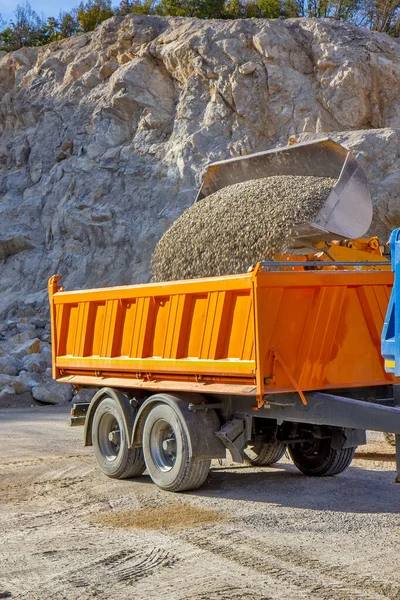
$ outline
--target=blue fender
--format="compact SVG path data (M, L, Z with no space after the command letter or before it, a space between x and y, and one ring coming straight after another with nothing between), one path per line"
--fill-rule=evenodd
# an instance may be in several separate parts
M391 373L400 377L400 229L395 229L390 236L391 264L394 275L394 282L381 336L381 352L384 359L384 365L387 373Z

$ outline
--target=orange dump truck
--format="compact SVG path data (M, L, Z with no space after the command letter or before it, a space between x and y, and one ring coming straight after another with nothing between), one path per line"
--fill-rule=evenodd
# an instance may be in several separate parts
M85 424L84 443L92 446L102 472L113 478L139 477L146 468L153 481L165 490L181 491L200 487L207 477L211 459L224 458L228 449L234 461L241 462L246 458L254 465L269 465L279 460L287 447L294 464L306 475L326 476L339 474L349 466L357 446L365 442L365 429L400 434L400 414L394 376L386 373L380 351L380 338L393 280L391 270L365 270L365 262L346 271L346 264L337 264L337 270L322 270L319 262L301 262L301 270L286 263L258 263L250 272L240 275L79 291L63 291L58 275L49 279L54 379L79 386L99 388L91 403L75 404L72 421Z

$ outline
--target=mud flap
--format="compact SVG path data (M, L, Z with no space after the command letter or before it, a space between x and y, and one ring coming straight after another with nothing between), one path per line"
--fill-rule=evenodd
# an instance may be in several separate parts
M220 439L226 448L230 451L233 461L239 463L244 463L244 449L251 437L248 424L250 421L250 428L251 426L251 419L246 420L237 418L233 418L232 420L225 423L220 430L216 432L216 436Z
M332 434L331 447L336 450L340 450L366 444L366 432L362 430L346 428L341 429L337 429L333 430Z

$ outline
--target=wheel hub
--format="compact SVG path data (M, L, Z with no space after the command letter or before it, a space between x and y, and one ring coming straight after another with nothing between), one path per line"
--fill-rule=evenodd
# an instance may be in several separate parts
M163 450L171 454L176 452L176 440L172 437L165 439L162 444Z
M113 461L117 459L121 448L121 433L118 421L116 419L111 413L105 413L102 417L100 421L98 430L99 446L101 452L104 458L109 461Z
M109 441L114 443L115 444L120 444L120 432L119 430L115 430L110 432L109 431L108 437Z
M175 434L170 424L165 419L160 419L153 426L150 438L151 453L154 461L158 468L162 471L170 471L174 466L176 461L177 449L177 443Z

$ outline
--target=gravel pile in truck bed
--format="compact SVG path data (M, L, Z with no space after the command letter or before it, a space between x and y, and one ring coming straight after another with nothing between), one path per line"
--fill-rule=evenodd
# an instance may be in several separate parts
M222 189L192 205L167 231L157 245L152 257L152 281L165 281L242 273L247 271L248 267L258 261L271 259L276 252L284 252L287 247L287 241L294 226L307 222L317 214L336 181L335 179L309 176L274 176L231 185Z

